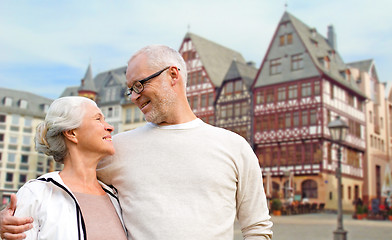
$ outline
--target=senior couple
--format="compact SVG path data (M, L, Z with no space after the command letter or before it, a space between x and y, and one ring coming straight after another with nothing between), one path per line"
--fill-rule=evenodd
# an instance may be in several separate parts
M233 224L237 216L244 239L271 239L272 235L270 218L263 187L261 173L257 158L248 143L240 136L229 131L206 124L195 116L188 103L186 95L187 72L185 62L178 52L166 46L152 45L141 49L129 60L126 75L130 98L144 114L147 124L142 127L115 135L112 142L111 134L113 127L108 124L96 103L84 97L66 97L55 100L50 107L44 122L37 126L36 149L54 157L56 161L64 163L63 171L49 173L26 183L11 200L10 204L0 213L0 231L2 239L124 239L142 240L167 239L233 240Z

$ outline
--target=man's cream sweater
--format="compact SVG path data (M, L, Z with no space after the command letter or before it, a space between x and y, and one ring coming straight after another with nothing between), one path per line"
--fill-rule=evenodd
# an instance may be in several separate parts
M131 240L178 240L182 239L215 240L233 240L233 224L236 216L238 217L245 239L269 239L272 235L270 218L266 202L261 173L257 158L248 143L240 136L232 132L209 125L198 119L188 123L163 127L148 123L144 126L130 131L118 134L113 139L116 151L112 157L102 160L98 168L98 178L107 184L112 185L118 190L124 221Z

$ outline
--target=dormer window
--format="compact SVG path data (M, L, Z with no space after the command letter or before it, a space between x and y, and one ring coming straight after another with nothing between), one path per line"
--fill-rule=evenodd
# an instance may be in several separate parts
M318 57L319 62L322 66L328 70L330 70L330 58L327 56L319 58Z
M40 108L44 113L48 113L47 112L49 108L49 105L47 104L40 104Z
M312 36L312 37L316 37L317 32L315 28L311 28L310 31L310 32Z
M8 106L8 107L12 106L12 98L8 97L4 97L3 100L3 104L4 106Z
M22 100L19 100L18 104L19 108L23 109L27 109L28 102L26 100L20 99Z

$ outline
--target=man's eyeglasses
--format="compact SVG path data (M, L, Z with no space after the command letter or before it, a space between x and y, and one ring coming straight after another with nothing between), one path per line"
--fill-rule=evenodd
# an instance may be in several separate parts
M127 95L130 96L132 95L132 91L133 91L138 94L140 94L144 89L144 84L148 81L160 75L161 73L170 68L170 66L169 66L147 77L146 78L139 81L136 81L131 88L128 88ZM180 70L179 68L178 70Z

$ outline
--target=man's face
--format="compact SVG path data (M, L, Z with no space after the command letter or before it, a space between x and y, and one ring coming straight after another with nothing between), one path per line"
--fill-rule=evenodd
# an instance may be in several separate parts
M157 124L165 123L170 115L170 111L171 107L175 101L175 95L170 83L170 78L169 69L167 69L158 76L151 79L143 84L145 89L140 93L132 92L131 97L132 102L136 104L143 113L147 121ZM139 55L129 62L126 74L127 83L128 87L132 87L135 82L143 79L163 69L153 69L149 67L147 59L144 55Z

